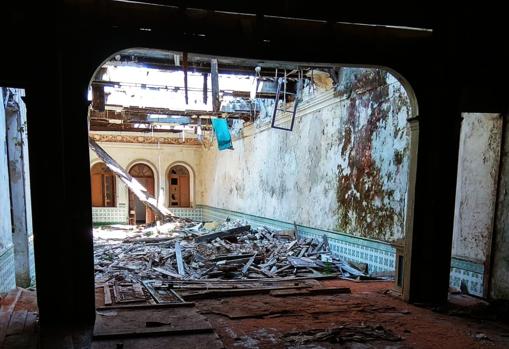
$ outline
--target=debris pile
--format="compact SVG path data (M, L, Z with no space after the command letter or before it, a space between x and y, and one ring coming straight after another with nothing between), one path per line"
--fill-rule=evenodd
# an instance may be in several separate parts
M165 297L157 289L204 290L209 290L242 289L262 289L261 284L243 287L240 281L274 281L297 280L307 278L356 277L367 277L367 275L343 260L332 255L325 235L320 239L298 238L293 230L274 230L267 227L252 228L247 222L241 220L207 223L200 223L184 220L144 228L119 225L94 229L95 251L95 277L98 284L114 285L115 298L120 302L126 302L121 294L122 287L131 289L132 296L127 302L143 298L143 293L140 289L142 284L154 299ZM288 285L270 285L269 290L289 289ZM191 292L190 297L196 297L197 292ZM234 284L224 283L228 281L239 281ZM175 298L176 294L167 294L171 298Z
M321 329L289 333L284 336L285 341L294 344L304 344L316 342L342 343L349 342L358 342L362 343L374 341L390 341L394 342L403 340L392 332L386 329L380 325L374 326L360 325L362 326L341 326L330 328L325 330Z

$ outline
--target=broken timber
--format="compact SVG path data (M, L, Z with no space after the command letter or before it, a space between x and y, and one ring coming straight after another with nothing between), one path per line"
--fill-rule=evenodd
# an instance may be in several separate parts
M208 242L213 240L217 238L222 238L220 239L231 237L238 235L239 235L245 232L249 232L251 230L251 226L249 225L245 225L247 226L243 226L226 230L214 233L207 234L203 235L200 236L195 239L195 242Z
M184 276L185 276L185 271L183 262L181 249L180 244L181 243L177 241L175 244L175 248L176 258L177 262L178 270L179 275Z
M147 189L143 186L124 169L101 147L89 136L89 146L106 165L121 181L125 183L141 202L151 209L160 219L164 218L175 217L173 213L165 207L158 204L157 200L147 191Z

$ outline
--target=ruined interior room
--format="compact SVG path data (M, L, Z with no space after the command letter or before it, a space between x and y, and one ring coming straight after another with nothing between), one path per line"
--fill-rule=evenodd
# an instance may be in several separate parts
M18 4L8 4L2 28L9 29L9 53L0 62L0 348L505 348L509 346L509 301L507 203L508 168L507 95L501 68L496 78L489 72L503 62L503 54L488 56L493 50L489 38L507 38L498 21L483 22L484 12L462 12L443 19L429 6L401 17L389 7L351 10L275 2L268 4L212 3L147 0L86 0L55 5L65 16ZM475 64L476 74L464 74Z

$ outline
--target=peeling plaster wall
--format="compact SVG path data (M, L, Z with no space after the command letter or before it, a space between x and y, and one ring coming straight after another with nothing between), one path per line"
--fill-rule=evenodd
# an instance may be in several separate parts
M26 108L22 98L25 95L23 90L9 88L9 107L6 111L7 130L11 205L12 240L14 244L14 248L16 271L16 282L19 287L29 287L33 280L34 271L33 258L31 258L31 251L33 251L32 241L32 225L30 189L29 178L29 168L24 166L27 164L28 152L27 126L26 119Z
M501 159L499 187L498 186L497 214L495 220L495 239L493 255L493 260L491 280L491 292L490 296L496 299L502 299L509 300L509 207L509 125L507 116L504 116L504 123L503 144L500 159Z
M392 241L403 238L409 165L409 129L407 123L410 113L409 99L402 85L388 73L372 69L347 69L343 82L336 93L331 90L306 91L304 102L300 104L293 132L272 129L266 124L245 127L243 136L233 142L234 150L219 152L215 146L202 152L200 175L203 185L198 197L198 203L206 205L300 224L321 229L334 230L358 236L386 241Z
M6 122L4 106L4 101L2 89L0 87L0 218L0 292L6 292L15 287L15 271L12 235L10 196L9 182L8 159L7 155Z
M196 177L196 172L200 166L200 156L201 146L166 145L148 144L138 144L115 143L101 142L100 145L104 149L122 166L126 169L134 164L139 162L147 164L154 171L155 181L155 198L163 200L164 205L168 205L169 200L168 193L168 185L166 175L170 165L176 162L185 163L194 171L191 174L191 182L194 176L194 183L191 183L191 190L197 191L197 187L201 186ZM119 208L124 208L127 215L128 199L128 187L117 178L116 181L116 206ZM94 152L90 150L90 156L91 166L100 160ZM192 192L191 197L191 204L194 206L196 199Z
M7 148L7 143L6 122L4 106L4 100L1 94L2 90L0 88L0 166L0 217L3 217L0 220L0 254L7 249L12 247L12 236L10 199L9 178Z
M499 114L464 113L461 127L458 170L452 251L453 256L485 264L489 257L496 199L502 128L502 120Z

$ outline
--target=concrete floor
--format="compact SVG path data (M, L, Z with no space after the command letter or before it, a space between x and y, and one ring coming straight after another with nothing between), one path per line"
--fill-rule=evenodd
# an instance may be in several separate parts
M386 282L354 282L342 280L321 281L323 286L350 287L352 294L277 297L266 295L255 295L196 301L193 311L197 311L207 318L226 348L401 348L509 348L509 325L493 320L483 309L483 303L473 298L460 295L452 296L454 306L445 311L438 312L406 303L386 292L393 284ZM91 344L91 329L58 329L52 328L29 334L39 337L39 348L118 348L116 341ZM207 348L208 337L200 334L184 337L162 337L140 338L124 342L123 348L156 348L171 347L194 348ZM287 337L292 333L316 329L322 331L343 326L342 338L324 341L316 340L307 341L301 336ZM24 306L30 311L34 310L35 302L28 299L36 294L24 293L23 301L15 307L18 312ZM391 333L389 339L370 339L370 333ZM6 349L23 347L9 345ZM452 315L462 313L462 317Z
M440 313L405 303L386 292L392 287L392 283L380 282L364 282L358 283L340 280L321 281L324 286L346 286L351 288L352 293L326 296L305 296L278 298L267 295L251 296L212 300L203 300L196 304L201 313L206 315L227 348L462 348L509 348L509 325L490 321L449 315L451 311ZM284 335L291 332L313 329L325 329L339 326L352 327L367 326L387 330L400 337L401 341L388 341L384 340L360 342L346 341L342 343L314 342L300 344L283 339ZM466 302L461 296L455 297L455 312L459 308L463 309L462 314L478 314L479 303L475 298L467 297L470 302Z

